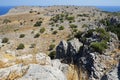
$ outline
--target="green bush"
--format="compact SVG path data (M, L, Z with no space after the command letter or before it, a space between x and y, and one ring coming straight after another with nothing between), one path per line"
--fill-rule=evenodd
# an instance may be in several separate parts
M60 26L59 29L60 30L64 30L64 26Z
M40 33L44 33L45 32L45 28L44 27L40 29Z
M108 46L107 46L106 42L102 41L103 42L95 42L91 43L90 47L91 46L96 52L98 52L102 54L103 52L104 50L105 52L105 48L106 50Z
M21 38L25 37L25 34L20 34L19 38Z
M77 28L77 25L74 24L70 24L70 28Z
M38 33L36 33L34 37L35 38L37 38L41 35Z
M54 35L58 33L55 29L55 32L54 30L52 34L54 34Z
M26 48L25 47L23 43L20 43L17 48L17 50L22 49Z
M34 25L34 27L42 26L41 25L42 21L37 21Z
M67 18L65 19L70 20L74 20L76 18L73 16L67 16Z
M51 51L53 52L50 52L48 56L52 59L54 59L56 55L56 51Z
M53 50L55 48L55 44L52 44L49 46L49 50Z
M5 38L2 39L2 43L6 43L10 40L9 39L5 37Z

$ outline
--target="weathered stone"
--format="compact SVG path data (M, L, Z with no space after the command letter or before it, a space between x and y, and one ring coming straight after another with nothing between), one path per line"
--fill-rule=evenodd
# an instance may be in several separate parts
M48 65L46 66L47 65L42 66L37 64L31 64L30 63L29 68L26 74L22 77L17 80L67 80L64 74L58 69L54 67Z
M50 65L51 64L51 60L49 56L48 56L44 53L39 53L37 54L36 55L36 60L38 64L43 65Z

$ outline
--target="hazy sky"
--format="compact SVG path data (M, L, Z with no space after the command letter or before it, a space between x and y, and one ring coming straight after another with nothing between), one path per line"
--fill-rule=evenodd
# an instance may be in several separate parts
M74 5L85 6L83 5L91 6L89 5L94 6L120 6L120 0L0 0L0 6L14 6L27 5L31 5L36 6L34 5L38 6L36 5L41 6L57 5Z

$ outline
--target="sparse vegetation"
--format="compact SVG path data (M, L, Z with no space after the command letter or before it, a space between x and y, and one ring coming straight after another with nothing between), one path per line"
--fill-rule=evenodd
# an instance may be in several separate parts
M53 31L52 35L53 33L54 35L58 33L57 30Z
M73 28L71 29L76 28L77 28L77 25L75 24L70 24L70 28Z
M9 39L5 37L5 38L2 39L2 43L6 43L10 40Z
M48 56L52 59L54 59L56 54L56 51L51 51L53 52L50 52Z
M20 34L19 38L24 38L25 36L25 34Z
M85 28L89 26L85 24L84 24L83 23L82 28Z
M32 43L34 44L31 44L30 48L35 48L36 44Z
M45 32L45 28L44 27L40 29L40 33L44 33Z
M11 22L12 21L8 19L4 19L3 21L3 25L5 23L6 24Z
M49 50L53 50L55 48L55 44L52 44L49 46Z
M60 30L64 30L64 26L60 26L59 29Z
M34 37L35 38L37 38L41 35L38 33L36 33Z
M25 47L23 43L20 43L17 48L17 50L22 49L26 48Z
M34 27L38 27L41 26L42 22L43 21L37 21L34 25Z

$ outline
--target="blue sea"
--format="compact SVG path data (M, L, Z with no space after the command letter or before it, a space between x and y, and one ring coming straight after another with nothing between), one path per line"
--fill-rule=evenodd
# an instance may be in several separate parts
M12 8L14 7L12 6L0 6L0 15L4 15L5 14Z
M120 12L120 6L96 6L97 8L103 11L112 12ZM0 15L4 15L5 14L12 8L14 7L12 6L0 6Z
M97 8L103 11L112 12L120 12L120 6L97 6Z

